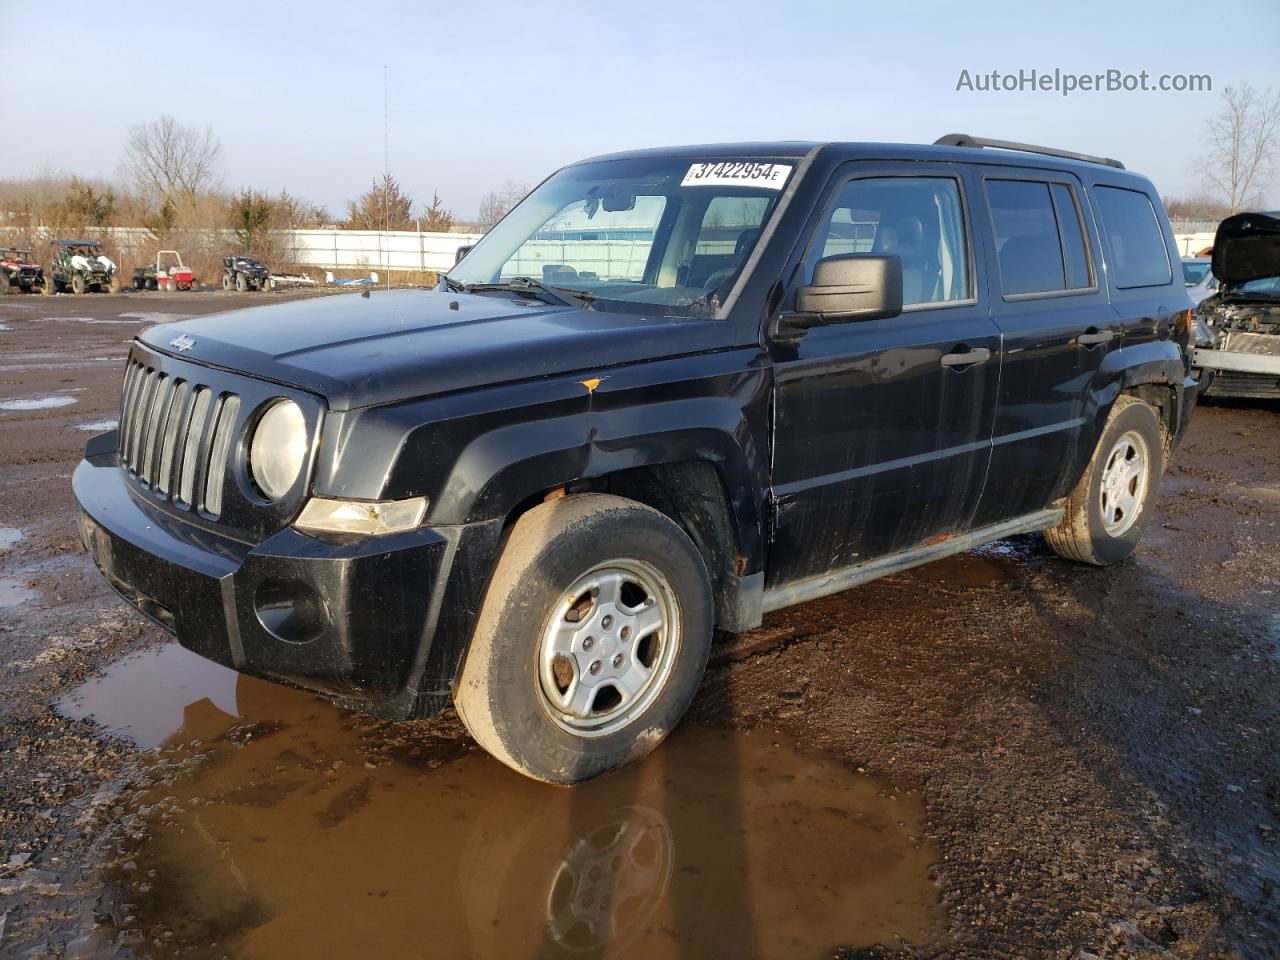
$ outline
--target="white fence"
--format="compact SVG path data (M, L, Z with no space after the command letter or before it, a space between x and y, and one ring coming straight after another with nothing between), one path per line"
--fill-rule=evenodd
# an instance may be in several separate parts
M423 271L448 270L454 264L458 247L475 243L482 234L334 230L298 230L277 232L281 244L292 252L294 263L332 269Z
M272 244L289 263L333 270L429 271L446 270L453 266L458 248L475 242L482 235L471 233L432 233L413 231L361 231L334 229L270 230ZM112 240L122 256L136 262L145 262L154 256L159 243L154 234L142 227L118 227L86 231L89 239ZM237 249L235 232L227 229L188 229L167 238L163 246L176 248L188 258L199 249L221 255ZM0 245L22 242L17 228L0 228ZM46 227L38 231L47 239L81 239L85 237L52 237Z
M1211 232L1183 233L1175 233L1175 240L1177 244L1179 255L1184 257L1196 255L1199 251L1212 246L1216 234Z

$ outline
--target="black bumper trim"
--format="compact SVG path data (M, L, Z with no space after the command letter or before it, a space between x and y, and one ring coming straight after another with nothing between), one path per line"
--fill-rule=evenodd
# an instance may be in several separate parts
M82 537L93 560L116 590L142 612L173 632L183 646L234 669L309 689L386 717L420 716L444 706L467 642L499 539L501 523L429 528L373 539L328 542L285 527L254 547L180 521L142 502L125 481L110 435L92 440L73 477ZM269 628L258 605L266 584L282 581L302 586L321 599L323 630L304 642L291 642Z

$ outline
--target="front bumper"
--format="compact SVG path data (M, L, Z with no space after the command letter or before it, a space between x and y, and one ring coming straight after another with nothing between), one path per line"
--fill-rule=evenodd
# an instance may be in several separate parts
M1213 396L1233 396L1251 398L1280 398L1280 355L1199 348L1193 354L1192 366L1212 374L1207 394Z
M428 714L446 704L496 550L500 525L480 524L421 529L385 537L329 542L285 528L255 546L215 534L155 509L130 488L117 462L114 432L92 440L73 477L82 541L109 583L136 608L172 632L184 647L233 669L306 688L382 716L398 718Z

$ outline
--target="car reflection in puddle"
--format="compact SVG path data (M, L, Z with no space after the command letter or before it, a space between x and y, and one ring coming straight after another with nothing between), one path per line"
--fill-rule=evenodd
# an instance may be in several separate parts
M556 788L522 778L482 753L450 724L378 724L297 691L234 674L234 704L217 669L174 645L126 660L61 707L138 736L142 714L182 717L158 756L183 763L182 773L136 800L151 806L149 834L118 879L126 936L150 955L214 956L583 957L826 956L837 946L933 942L940 934L943 918L928 870L937 857L920 839L922 811L919 801L766 732L734 733L686 725L644 762L575 789ZM188 688L185 709L152 709L160 685Z

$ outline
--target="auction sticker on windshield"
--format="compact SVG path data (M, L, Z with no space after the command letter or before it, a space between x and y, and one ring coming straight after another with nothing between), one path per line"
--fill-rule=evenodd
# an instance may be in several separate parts
M782 188L792 170L792 165L752 161L723 161L708 163L696 163L691 166L681 182L681 187L696 186L749 186L778 190Z

